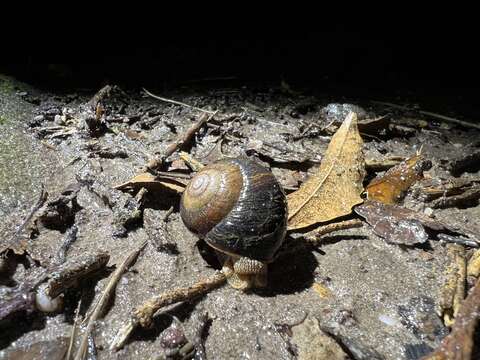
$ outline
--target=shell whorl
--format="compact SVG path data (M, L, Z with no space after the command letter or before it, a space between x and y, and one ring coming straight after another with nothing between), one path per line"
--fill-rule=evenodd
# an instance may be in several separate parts
M208 166L197 173L187 187L182 197L181 206L181 215L186 226L193 232L203 237L210 246L224 253L265 261L271 260L281 244L285 235L286 229L287 207L285 195L280 185L270 171L254 161L246 159L230 159L218 162Z
M187 186L182 196L181 205L181 216L188 229L202 237L203 237L229 213L235 204L239 196L243 183L243 179L239 168L230 164L226 161L222 161L205 167L195 175Z

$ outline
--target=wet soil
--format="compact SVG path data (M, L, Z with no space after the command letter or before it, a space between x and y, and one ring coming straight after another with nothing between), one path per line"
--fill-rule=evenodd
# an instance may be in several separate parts
M179 196L173 193L149 194L142 218L123 227L122 211L132 195L112 188L134 176L153 154L159 154L198 119L200 112L141 96L139 89L128 89L114 96L107 132L93 135L76 123L80 110L94 95L93 91L57 94L41 91L8 77L0 77L0 247L5 247L36 201L43 185L53 199L69 185L81 182L73 223L79 228L77 238L67 251L67 259L89 252L105 251L110 255L109 270L120 263L127 254L147 240L147 246L118 284L113 301L93 332L99 359L145 359L161 353L160 334L177 315L189 335L196 314L206 311L211 319L205 342L206 354L211 359L296 359L296 343L305 342L282 334L278 324L296 324L307 315L317 319L322 329L331 334L347 353L355 358L408 359L412 347L434 348L446 332L435 311L448 259L445 246L437 241L429 241L427 246L405 248L385 241L374 234L368 226L334 233L325 237L316 249L307 248L291 256L280 258L270 267L269 287L248 294L225 286L191 302L170 307L158 314L153 329L136 331L125 347L116 353L109 351L109 344L133 309L152 296L175 287L187 286L211 274L218 265L194 235L187 231L178 214ZM279 86L245 86L201 89L181 88L161 95L196 106L220 111L218 115L239 114L235 119L203 128L185 150L200 161L209 162L220 155L215 149L220 136L224 138L221 152L226 156L250 155L269 166L288 191L295 189L319 164L331 137L324 129L335 120L325 115L325 106L330 103L352 103L362 107L367 118L387 115L413 131L369 134L364 135L366 158L377 159L392 156L411 157L419 148L434 164L426 175L433 179L452 179L447 167L453 160L478 150L480 131L461 128L445 122L397 112L364 100L327 97ZM65 311L56 315L31 314L0 325L0 358L8 358L9 351L43 341L69 337L78 300L82 298L81 315L99 298L108 280L108 272L67 293ZM43 229L31 239L27 229L22 234L28 240L25 250L34 263L17 263L1 286L11 288L23 282L34 267L50 267L65 239L65 229ZM477 202L461 208L434 209L434 215L441 219L448 219L476 234L480 233L480 207ZM155 227L172 205L174 210L166 224L165 237L176 251L159 251L148 235L149 227ZM409 194L404 206L422 211L429 205ZM60 109L58 116L31 124L47 107ZM315 282L330 289L331 296L322 297L312 286ZM63 127L45 135L38 129L55 125ZM477 169L459 176L472 177L480 175ZM308 339L309 333L304 331L300 335ZM169 160L179 159L176 153ZM114 155L120 149L124 155Z

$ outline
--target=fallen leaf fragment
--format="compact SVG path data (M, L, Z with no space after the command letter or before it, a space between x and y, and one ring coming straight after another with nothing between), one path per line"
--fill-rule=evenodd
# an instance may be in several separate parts
M410 246L422 243L428 240L428 235L423 226L439 231L445 229L444 225L423 214L399 206L386 204L368 199L365 203L355 208L355 212L366 220L368 224L372 226L374 232L390 243L400 244Z
M143 187L149 189L158 190L162 190L169 189L179 193L183 193L185 186L180 180L174 179L164 179L160 180L155 176L151 173L145 172L137 175L128 181L114 187L115 189L122 190L130 188L135 189L139 189Z
M366 119L359 121L358 126L360 132L368 134L380 134L384 133L388 130L390 123L390 118L385 116L375 118L371 119Z
M431 168L432 163L428 160L426 160L419 154L407 159L396 166L388 170L383 176L373 179L367 187L366 189L368 199L375 200L388 204L393 204L398 202L409 188L417 181L423 177L423 172Z
M289 229L297 229L307 227L314 224L331 220L351 213L352 207L363 202L360 196L363 190L362 182L365 175L365 164L362 150L363 142L357 128L357 115L351 112L333 137L327 150L318 172L310 178L296 191L287 196L289 211Z
M432 353L422 358L422 360L463 360L478 359L478 354L473 353L475 343L474 338L475 330L477 326L480 313L480 279L479 279L465 300L461 304L454 324L451 333L444 338L438 348Z
M436 232L436 239L450 243L455 243L470 247L480 247L480 243L473 234L447 222L435 220L424 214L397 205L387 204L371 200L366 200L363 204L358 206L354 209L356 213L365 219L368 224L372 226L374 232L388 242L402 245L411 246L424 242L428 239L428 235L424 228L427 228Z

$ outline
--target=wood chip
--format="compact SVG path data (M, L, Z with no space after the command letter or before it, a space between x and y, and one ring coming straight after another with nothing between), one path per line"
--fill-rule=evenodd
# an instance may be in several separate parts
M432 353L422 358L422 360L463 360L478 359L478 354L473 353L475 345L474 336L477 327L480 311L480 278L465 300L461 303L455 323L450 334L445 337L438 348Z

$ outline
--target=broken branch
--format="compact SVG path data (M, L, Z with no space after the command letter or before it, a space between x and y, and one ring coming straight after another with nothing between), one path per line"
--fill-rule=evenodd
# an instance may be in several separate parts
M75 360L80 360L84 357L86 350L88 344L89 336L97 320L102 313L106 305L118 282L123 274L139 254L141 250L145 247L146 243L145 241L140 247L129 254L122 263L116 270L111 277L108 283L94 309L92 314L89 319L78 350L75 357Z
M117 334L110 347L111 350L118 350L123 347L134 329L140 325L144 327L150 326L154 315L157 311L166 306L176 303L189 300L195 297L206 294L211 290L224 284L227 278L223 272L218 271L210 277L201 280L189 287L181 288L168 291L161 294L150 299L134 311L130 320L127 321Z
M421 114L439 119L448 122L460 125L466 127L478 129L480 130L480 125L464 121L436 113L427 111L413 109L406 106L396 104L388 102L378 101L371 101L373 103L390 107L402 110L409 111L415 111Z
M214 112L210 115L206 114L202 115L198 121L193 125L182 135L175 141L168 146L163 156L154 158L149 161L144 171L155 170L161 166L167 158L179 149L185 144L189 142L198 130L206 123L212 119L217 112Z
M214 114L217 112L215 111L208 110L194 106L178 101L162 97L161 97L150 92L144 88L141 89L149 96L158 100L173 104L179 105L193 109L209 114Z

